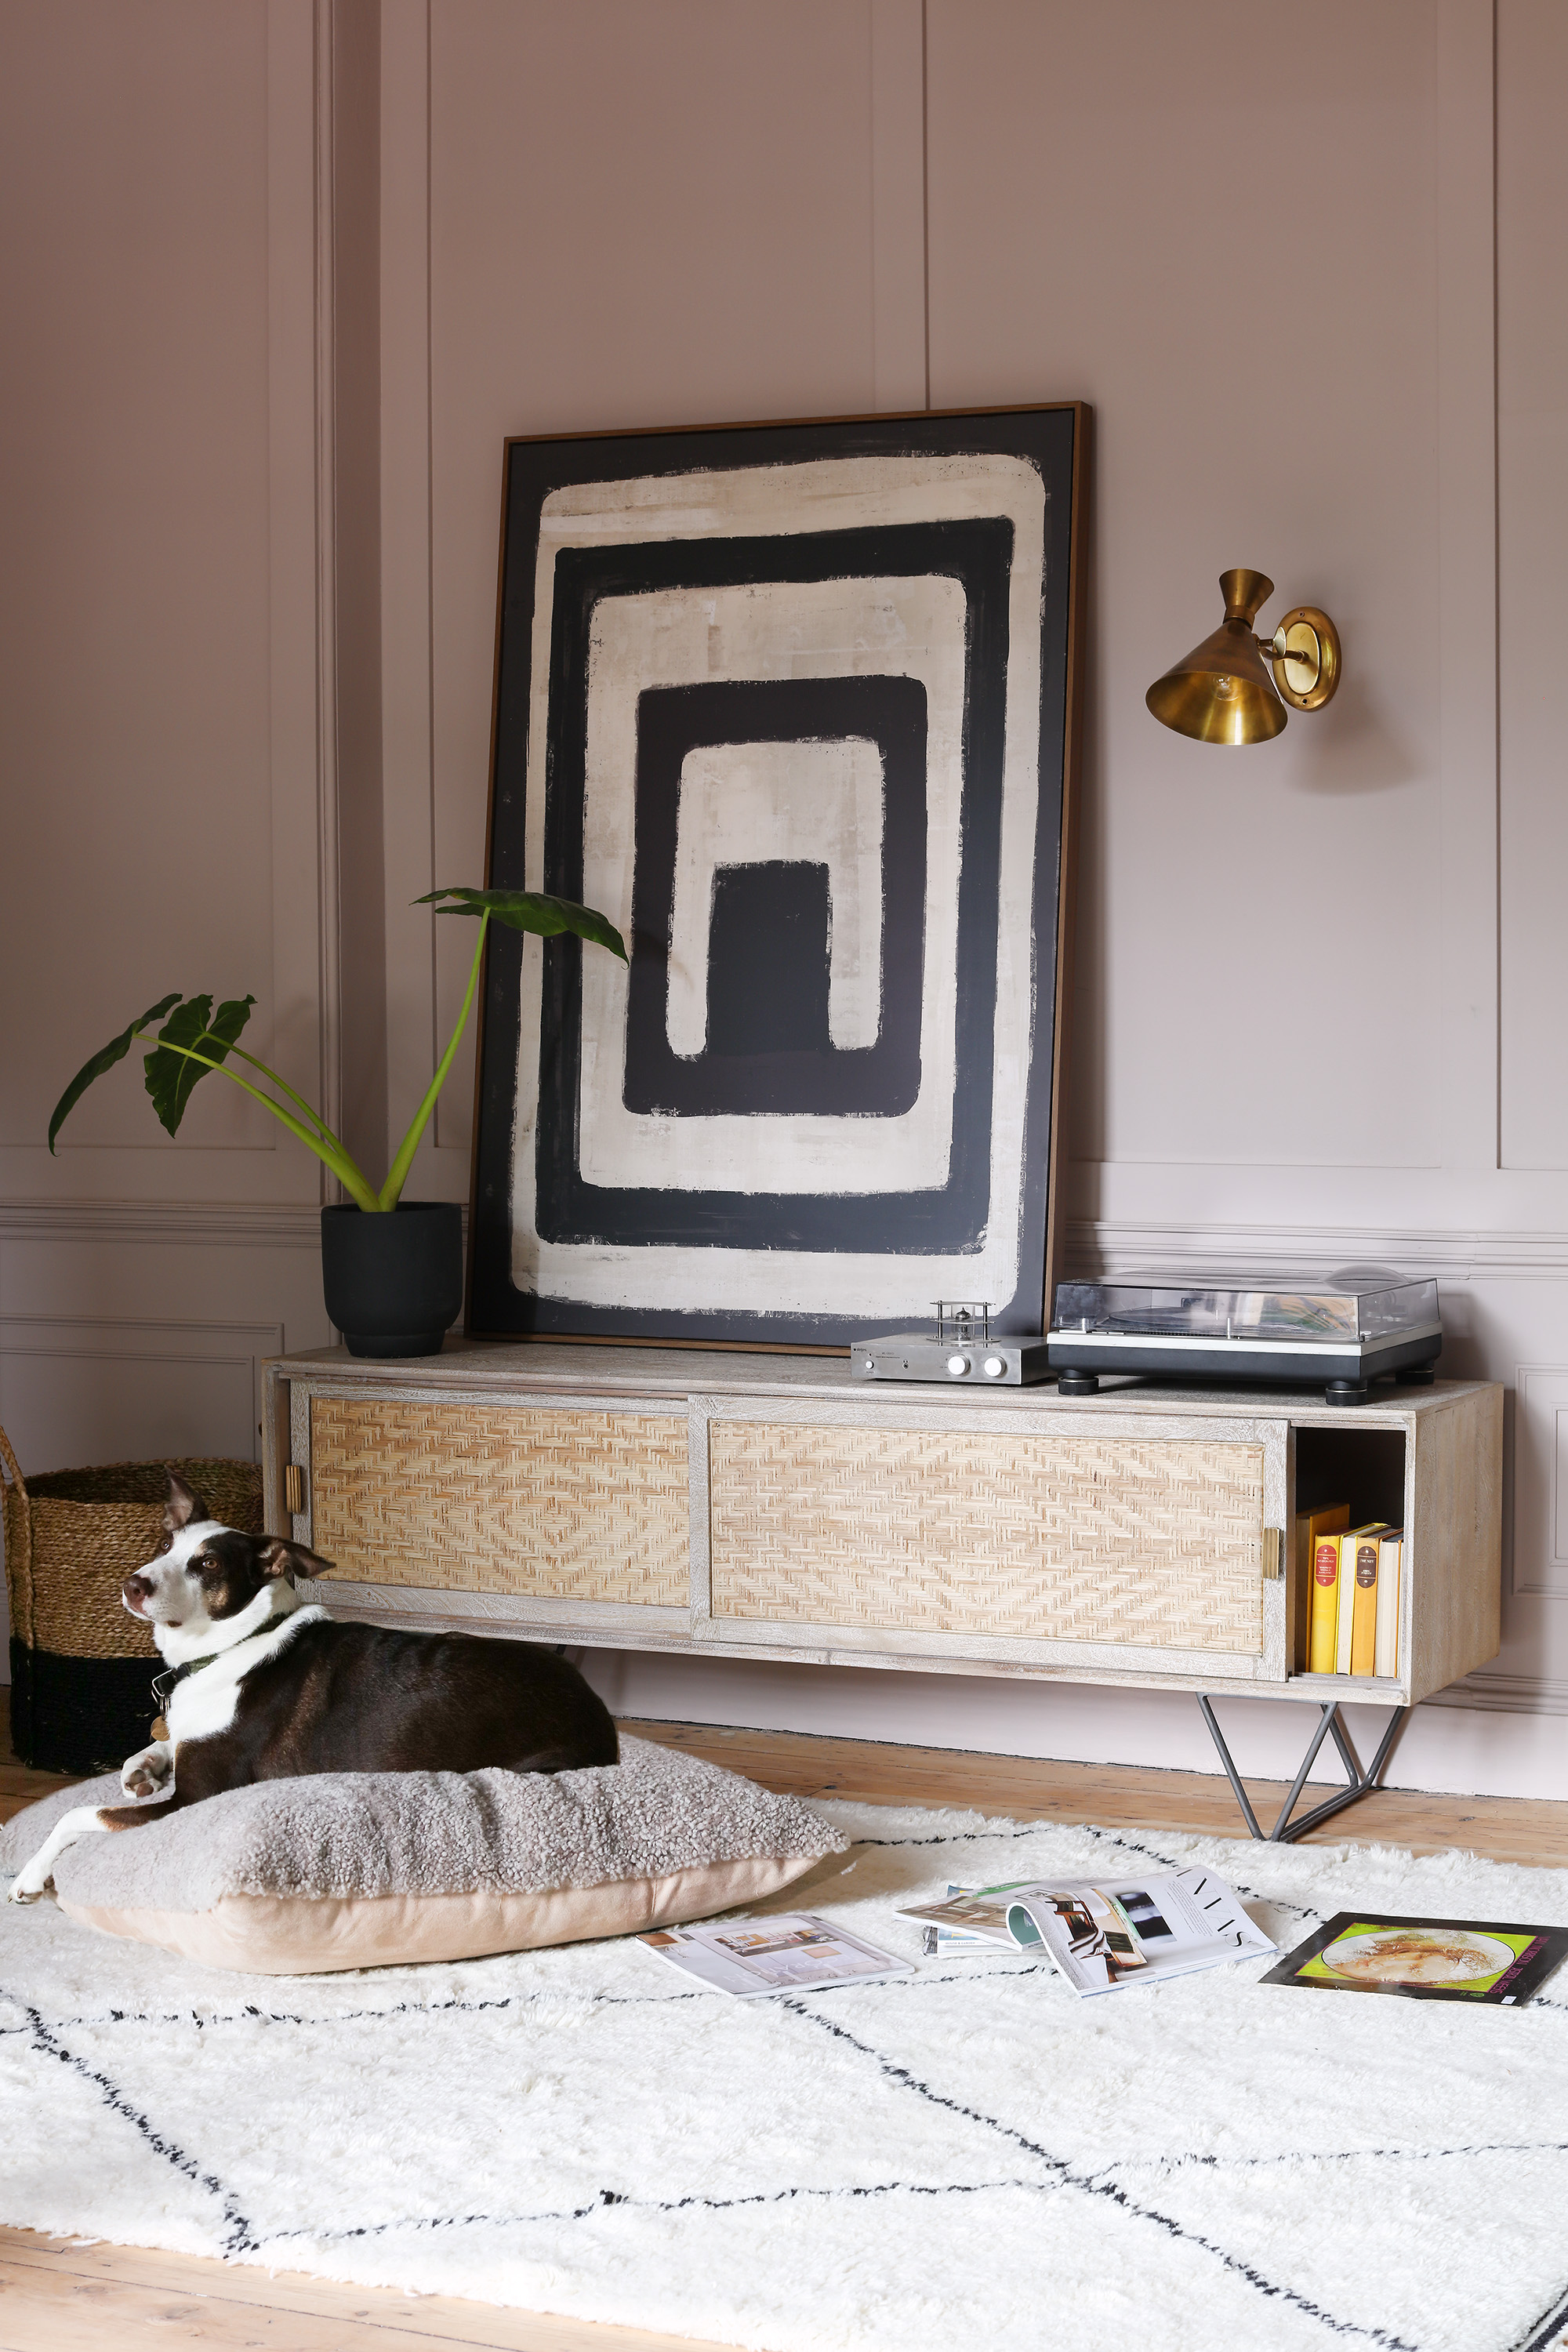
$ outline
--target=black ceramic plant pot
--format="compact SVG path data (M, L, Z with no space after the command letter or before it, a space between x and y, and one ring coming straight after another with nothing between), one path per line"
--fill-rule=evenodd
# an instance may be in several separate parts
M461 1211L456 1202L400 1202L393 1213L367 1213L352 1203L325 1208L321 1211L323 1285L327 1311L352 1354L363 1357L413 1357L439 1353L445 1332L461 1312L463 1295Z

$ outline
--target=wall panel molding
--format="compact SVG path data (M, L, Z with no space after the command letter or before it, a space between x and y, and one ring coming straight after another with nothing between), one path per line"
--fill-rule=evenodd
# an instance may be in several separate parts
M1495 111L1496 108L1496 0L1438 0L1436 15L1437 511L1442 878L1439 956L1443 1165L1495 1170L1500 1161L1499 968L1498 549Z
M222 1370L241 1377L227 1402L230 1410L223 1442L235 1458L260 1459L261 1368L266 1360L285 1350L285 1328L281 1323L0 1314L0 1386L7 1386L6 1370L23 1360L31 1363L22 1411L37 1400L40 1365L94 1368L109 1378L128 1375L144 1415L150 1385L160 1371L199 1370L209 1412L224 1408L213 1396L213 1381ZM13 1405L11 1433L26 1474L37 1453ZM243 1433L233 1408L240 1388L248 1399L247 1430ZM101 1459L143 1458L126 1440ZM152 1453L185 1451L188 1441L182 1433ZM204 1450L216 1450L210 1440Z
M320 1210L313 1205L21 1201L0 1202L0 1244L53 1242L100 1244L139 1244L231 1246L237 1245L319 1249L321 1241Z
M431 29L429 0L383 0L381 27L381 183L382 749L389 1125L399 1128L405 1107L418 1102L445 1043L437 1036L437 926L433 912L413 902L437 884L435 861L431 387ZM448 1087L419 1147L408 1190L420 1197L467 1197L469 1097Z
M1568 993L1568 929L1562 921L1562 877L1568 856L1568 798L1563 792L1560 619L1552 590L1568 531L1568 336L1564 336L1564 252L1560 226L1568 205L1568 146L1561 136L1568 68L1568 13L1558 0L1500 0L1498 29L1498 291L1500 854L1502 1164L1511 1171L1568 1172L1568 1096L1542 1075L1561 1066L1562 1007Z
M7 772L18 778L9 845L16 872L76 862L92 914L93 952L56 970L40 891L8 908L5 983L17 1003L46 970L52 980L30 1007L26 1052L9 1057L0 1184L12 1196L70 1190L111 1199L142 1190L290 1202L321 1199L318 1169L230 1087L205 1092L176 1143L163 1143L128 1073L82 1108L52 1160L44 1125L59 1086L115 1020L119 984L147 951L148 915L173 870L203 908L140 1005L172 981L258 996L250 1044L302 1092L320 1099L323 1021L320 949L321 632L318 404L325 378L315 323L318 236L317 0L262 0L228 9L55 8L7 20L17 42L6 131L8 320L14 330L5 387L8 530L16 545L5 700Z
M338 1083L342 1117L338 1130L361 1165L378 1175L387 1163L384 807L382 794L380 334L380 0L331 0L324 22L330 102L318 115L331 135L330 171L318 181L318 215L331 220L326 256L331 272L330 370L332 557L331 593L336 940L336 964L330 982L338 1000Z
M270 693L274 922L273 1018L279 1069L315 1098L331 1125L342 1120L338 944L332 349L331 0L268 0L268 305ZM310 1187L317 1199L336 1197L322 1171Z
M1089 1278L1167 1269L1178 1274L1254 1269L1262 1275L1327 1274L1349 1265L1387 1265L1452 1281L1498 1280L1568 1282L1568 1231L1519 1231L1478 1227L1314 1226L1187 1222L1151 1223L1076 1219L1066 1225L1066 1265L1072 1276Z
M1459 1709L1475 1712L1556 1717L1568 1716L1568 1681L1482 1669L1421 1702L1421 1706Z
M1568 1596L1568 1363L1520 1365L1517 1370L1513 1486L1515 1592Z
M26 1476L69 1465L186 1455L259 1460L263 1362L286 1349L285 1326L271 1320L139 1318L47 1313L0 1315L0 1415ZM4 1637L9 1633L5 1585L0 1581L0 1683L8 1680Z
M929 323L927 296L926 68L924 0L870 0L871 84L872 337L874 403L877 409L893 412L930 407Z

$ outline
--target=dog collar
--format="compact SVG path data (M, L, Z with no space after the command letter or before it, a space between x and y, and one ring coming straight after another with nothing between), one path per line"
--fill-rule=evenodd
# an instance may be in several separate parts
M207 1665L216 1662L226 1654L219 1652L207 1654L167 1669L153 1679L152 1689L160 1709L165 1707L174 1689L183 1681Z
M168 1668L153 1679L152 1688L155 1703L161 1710L152 1727L152 1737L158 1741L168 1738L166 1710L170 1696L182 1682L212 1664L233 1657L248 1647L250 1642L284 1625L296 1625L325 1618L328 1612L317 1603L275 1614L254 1634L229 1647Z
M155 1741L168 1739L167 1709L173 1691L184 1680L216 1661L224 1653L213 1653L168 1669L153 1680L152 1690L158 1711L151 1726L151 1736Z

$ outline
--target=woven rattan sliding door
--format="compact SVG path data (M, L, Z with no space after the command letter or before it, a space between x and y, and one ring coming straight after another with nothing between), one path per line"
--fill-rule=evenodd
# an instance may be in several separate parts
M1283 1521L1284 1432L1267 1423L1118 1428L1114 1423L1020 1426L1017 1413L992 1425L942 1424L940 1415L859 1422L737 1409L718 1406L706 1424L706 1604L698 1631L718 1642L767 1639L818 1649L1013 1655L1020 1664L1086 1656L1105 1664L1219 1672L1273 1679L1283 1674L1282 1609L1265 1572L1264 1528Z

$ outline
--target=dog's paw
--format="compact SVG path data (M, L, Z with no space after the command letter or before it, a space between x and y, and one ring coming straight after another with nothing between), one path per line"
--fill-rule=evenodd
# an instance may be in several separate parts
M122 1790L127 1796L137 1799L152 1796L168 1785L173 1769L173 1760L169 1748L162 1743L156 1743L127 1760L121 1769L121 1781Z
M8 1901L16 1904L31 1904L41 1899L47 1885L47 1880L32 1883L28 1872L23 1871L13 1882L8 1894Z

